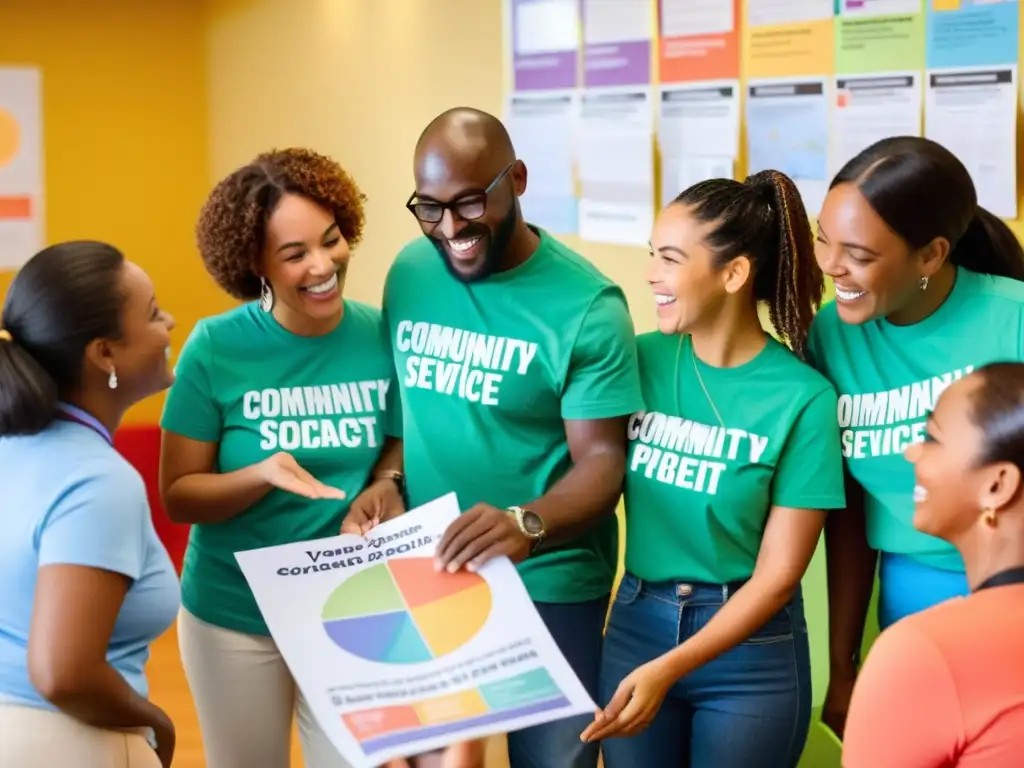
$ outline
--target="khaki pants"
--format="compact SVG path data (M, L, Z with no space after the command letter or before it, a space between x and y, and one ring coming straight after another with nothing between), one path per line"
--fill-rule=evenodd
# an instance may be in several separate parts
M96 728L62 713L43 709L0 703L0 768L161 768L159 759L141 731L119 731Z
M297 720L305 765L309 768L350 768L322 731L297 687L272 638L235 632L208 624L182 609L178 618L178 638L183 665L199 719L207 768L289 768L293 714Z

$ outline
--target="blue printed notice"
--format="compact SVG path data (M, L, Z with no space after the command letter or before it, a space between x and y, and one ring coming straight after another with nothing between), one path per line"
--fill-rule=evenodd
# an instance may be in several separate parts
M528 222L554 235L575 235L578 231L578 202L575 197L563 196L545 196L530 192L529 187L526 193L519 199L523 216Z
M809 215L816 216L824 199L829 180L828 157L829 99L825 78L806 77L787 80L753 80L748 82L746 109L748 173L770 169L781 171L795 181Z
M930 69L999 65L1017 63L1019 47L1018 19L1019 15L1019 0L929 0L926 21L926 67Z
M520 199L522 213L528 222L553 234L562 235L576 234L578 229L578 204L575 187L573 157L574 126L578 111L578 101L573 91L550 91L546 92L523 92L510 94L506 108L505 122L515 144L518 156L529 168L529 184L525 193Z

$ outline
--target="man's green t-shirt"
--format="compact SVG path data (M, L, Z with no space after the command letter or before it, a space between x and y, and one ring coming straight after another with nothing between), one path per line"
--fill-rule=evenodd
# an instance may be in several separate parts
M814 365L834 384L838 394L837 418L847 470L864 490L868 540L872 547L884 552L908 555L930 566L962 572L963 560L952 544L914 529L913 467L902 455L908 444L924 439L926 419L941 392L954 381L991 361L1024 361L1024 283L1007 278L989 276L958 268L953 290L939 309L918 324L896 326L883 318L855 326L841 322L833 302L821 308L812 327L809 352Z
M400 434L400 423L384 424L398 415L394 375L380 310L346 299L343 320L331 333L316 338L293 335L253 303L198 322L182 350L176 369L176 379L167 396L161 428L194 440L219 444L215 470L223 474L251 466L281 451L289 453L317 479L346 493L346 500L311 500L276 489L241 514L222 523L193 525L183 564L182 604L190 613L210 624L249 634L268 634L268 629L234 556L239 551L337 535L349 503L363 490L381 451L386 434Z
M753 572L771 507L823 510L845 507L843 468L837 432L831 422L836 406L836 394L827 380L773 338L750 362L731 368L716 368L699 361L692 353L690 337L651 332L638 337L638 348L645 407L630 418L628 429L630 447L625 486L627 570L642 579L653 581L691 580L718 584L747 579Z
M564 420L592 420L626 416L642 406L637 367L634 326L622 291L585 259L540 230L540 246L523 265L467 285L451 276L433 244L425 236L404 247L387 276L384 305L403 409L405 468L410 504L414 507L454 490L464 511L481 501L500 508L527 504L543 495L572 467ZM573 542L536 554L518 568L534 601L560 603L592 600L610 593L617 564L617 522L612 514Z

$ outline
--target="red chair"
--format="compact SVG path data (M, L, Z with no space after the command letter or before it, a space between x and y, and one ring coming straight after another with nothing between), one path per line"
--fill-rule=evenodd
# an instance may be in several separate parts
M135 467L142 477L146 487L156 532L166 547L179 573L190 529L190 525L176 524L169 520L160 500L159 487L159 468L161 433L157 425L128 425L118 430L114 439L116 449Z

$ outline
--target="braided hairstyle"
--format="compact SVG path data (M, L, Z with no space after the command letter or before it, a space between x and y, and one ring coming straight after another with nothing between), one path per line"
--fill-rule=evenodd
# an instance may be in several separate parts
M767 303L771 322L777 334L803 360L810 327L824 292L824 276L814 257L814 241L808 217L795 183L780 171L768 170L751 175L743 183L730 179L713 179L700 182L681 193L673 202L689 206L691 215L699 222L716 224L705 239L721 267L740 255L750 259L754 277L753 289L755 301Z

